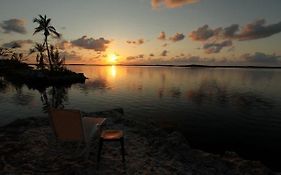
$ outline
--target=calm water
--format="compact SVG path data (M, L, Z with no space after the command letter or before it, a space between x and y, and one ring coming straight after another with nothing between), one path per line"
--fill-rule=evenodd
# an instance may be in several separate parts
M89 78L85 84L76 84L66 88L59 88L51 87L45 90L34 90L22 85L14 85L0 78L0 126L18 118L43 115L48 105L59 107L80 109L87 112L105 110L122 106L128 117L138 120L153 121L163 127L172 127L182 132L187 138L193 147L213 152L220 153L226 150L232 150L237 152L244 158L262 161L272 168L280 170L281 142L281 70L259 69L228 69L194 68L150 67L128 67L102 66L98 67L90 66L72 66L68 68L78 72L83 72Z

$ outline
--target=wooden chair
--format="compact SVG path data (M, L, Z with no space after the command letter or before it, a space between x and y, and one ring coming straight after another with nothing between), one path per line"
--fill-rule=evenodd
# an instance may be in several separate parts
M124 140L124 132L121 130L103 130L100 136L99 145L98 155L97 159L98 163L100 162L100 158L103 144L103 142L106 142L119 141L121 145L122 162L124 163L125 161L125 157Z
M52 127L53 127L55 137L57 141L61 141L66 142L64 141L78 142L79 144L78 148L79 147L81 143L86 143L86 148L82 151L88 151L90 147L90 143L92 138L95 136L100 134L100 130L102 125L104 124L106 119L105 118L83 117L82 117L80 112L79 110L65 109L53 109L53 108L49 110L49 115Z

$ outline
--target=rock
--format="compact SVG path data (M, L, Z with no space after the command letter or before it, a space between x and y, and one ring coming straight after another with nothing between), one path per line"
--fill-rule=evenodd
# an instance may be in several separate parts
M97 170L97 164L96 159L98 143L94 142L91 146L91 152L87 161L83 156L76 155L77 145L74 143L57 143L53 136L53 131L49 124L48 117L36 117L24 119L19 119L12 123L0 128L0 153L1 157L0 164L0 174L98 174L162 174L178 174L176 175L207 174L232 175L244 174L267 175L274 173L259 162L250 161L241 159L236 153L228 152L221 156L190 148L188 142L184 136L177 132L167 132L157 127L151 123L145 123L126 119L123 115L124 110L110 110L90 114L97 116L101 115L108 118L107 128L124 128L125 134L126 168L122 166L119 143L113 144L105 143L99 170ZM80 145L81 151L84 145Z

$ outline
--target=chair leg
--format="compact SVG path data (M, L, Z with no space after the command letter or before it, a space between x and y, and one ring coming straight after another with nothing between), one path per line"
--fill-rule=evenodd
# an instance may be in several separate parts
M98 164L100 162L100 158L103 144L103 139L100 139L99 142L98 155L97 160Z
M121 147L122 161L124 164L125 160L125 155L124 142L124 138L123 137L120 139Z

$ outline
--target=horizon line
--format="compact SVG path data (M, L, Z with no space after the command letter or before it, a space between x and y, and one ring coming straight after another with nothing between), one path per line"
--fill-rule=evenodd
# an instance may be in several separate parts
M191 67L197 68L195 67L202 68L262 68L277 69L281 69L281 66L259 66L241 65L210 65L192 64L181 65L167 64L96 64L78 63L68 63L63 65L76 66L74 65L79 66L126 66L130 67L131 66L148 67L189 67L193 68ZM27 65L37 65L34 63L30 63Z

